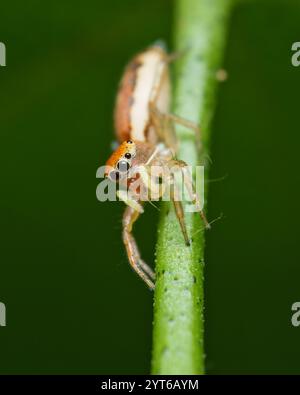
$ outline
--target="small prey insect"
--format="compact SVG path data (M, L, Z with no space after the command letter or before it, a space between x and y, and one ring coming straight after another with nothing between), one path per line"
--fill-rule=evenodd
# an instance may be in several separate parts
M142 259L136 242L132 232L133 225L143 211L143 201L151 201L149 190L153 201L163 196L164 187L149 177L150 166L157 166L162 170L165 182L170 188L170 194L186 245L190 246L190 242L185 224L182 203L176 197L176 184L170 169L177 171L183 176L184 184L192 202L203 219L205 226L209 229L209 225L201 208L200 200L196 193L192 178L187 169L187 164L175 158L177 144L174 129L174 123L181 124L195 131L196 135L199 136L199 130L196 124L180 117L170 113L170 90L169 63L176 57L167 53L162 45L158 44L150 47L133 58L126 68L122 78L116 100L114 119L116 134L120 145L113 153L106 163L105 176L118 183L120 187L117 192L119 199L124 201L127 206L123 218L123 240L130 265L152 290L155 286L155 275L153 271ZM129 187L138 182L139 187L135 188Z

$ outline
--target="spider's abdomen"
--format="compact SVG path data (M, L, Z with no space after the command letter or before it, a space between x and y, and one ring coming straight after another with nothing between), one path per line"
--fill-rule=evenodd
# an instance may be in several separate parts
M164 113L168 112L169 107L170 89L168 65L166 61L166 52L160 46L153 46L138 55L127 65L120 86L117 97L114 116L115 128L118 140L122 143L124 140L131 139L141 141L150 141L153 145L157 140L157 136L151 124L150 113L150 104L151 100L155 100L155 105L160 111Z

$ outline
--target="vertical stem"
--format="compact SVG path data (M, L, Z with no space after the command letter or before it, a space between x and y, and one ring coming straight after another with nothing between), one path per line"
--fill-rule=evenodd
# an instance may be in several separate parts
M152 374L204 374L203 313L204 305L203 298L204 233L198 230L204 227L198 214L185 212L186 224L192 243L190 247L186 246L172 206L168 201L162 205L158 234L156 269L157 275L154 306L154 322ZM175 64L175 92L174 113L199 124L201 128L202 156L207 154L210 133L210 125L215 105L217 80L216 73L221 64L224 50L228 18L231 0L176 0L174 31L175 51L185 52ZM176 130L180 145L178 157L194 167L198 163L198 154L196 150L194 133L180 125Z

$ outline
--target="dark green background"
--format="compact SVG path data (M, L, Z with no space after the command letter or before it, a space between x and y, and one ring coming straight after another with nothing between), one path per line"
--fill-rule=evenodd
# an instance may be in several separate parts
M0 10L0 40L7 45L7 68L0 68L1 192L1 229L0 300L7 306L7 327L0 329L0 373L148 373L150 368L152 311L152 295L129 268L120 237L123 205L119 203L99 203L96 199L96 170L107 158L113 138L112 115L118 80L129 57L158 38L164 38L171 44L173 1L160 0L62 1L1 2ZM229 80L220 86L217 111L213 126L211 179L228 175L223 181L209 183L209 218L213 219L223 212L224 216L207 235L206 264L206 348L208 373L300 373L300 328L291 327L291 304L300 300L299 213L299 97L300 69L291 65L291 44L300 40L300 4L296 1L243 1L233 13L225 62ZM136 228L145 259L152 264L156 233L157 212L150 205Z

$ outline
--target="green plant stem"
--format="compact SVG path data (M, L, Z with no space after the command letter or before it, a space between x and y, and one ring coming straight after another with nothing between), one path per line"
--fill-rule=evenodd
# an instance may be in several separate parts
M204 374L203 284L204 240L203 224L198 214L185 212L186 224L192 243L190 247L186 246L171 203L165 202L162 206L158 232L156 268L157 277L154 304L154 322L152 374ZM215 105L217 80L216 73L222 62L231 1L227 0L177 0L176 4L174 29L175 51L183 51L183 55L175 63L175 101L173 109L176 114L199 124L201 128L202 158L207 157L211 121ZM196 149L194 132L183 127L175 127L180 144L178 157L193 166L199 163L199 156Z

